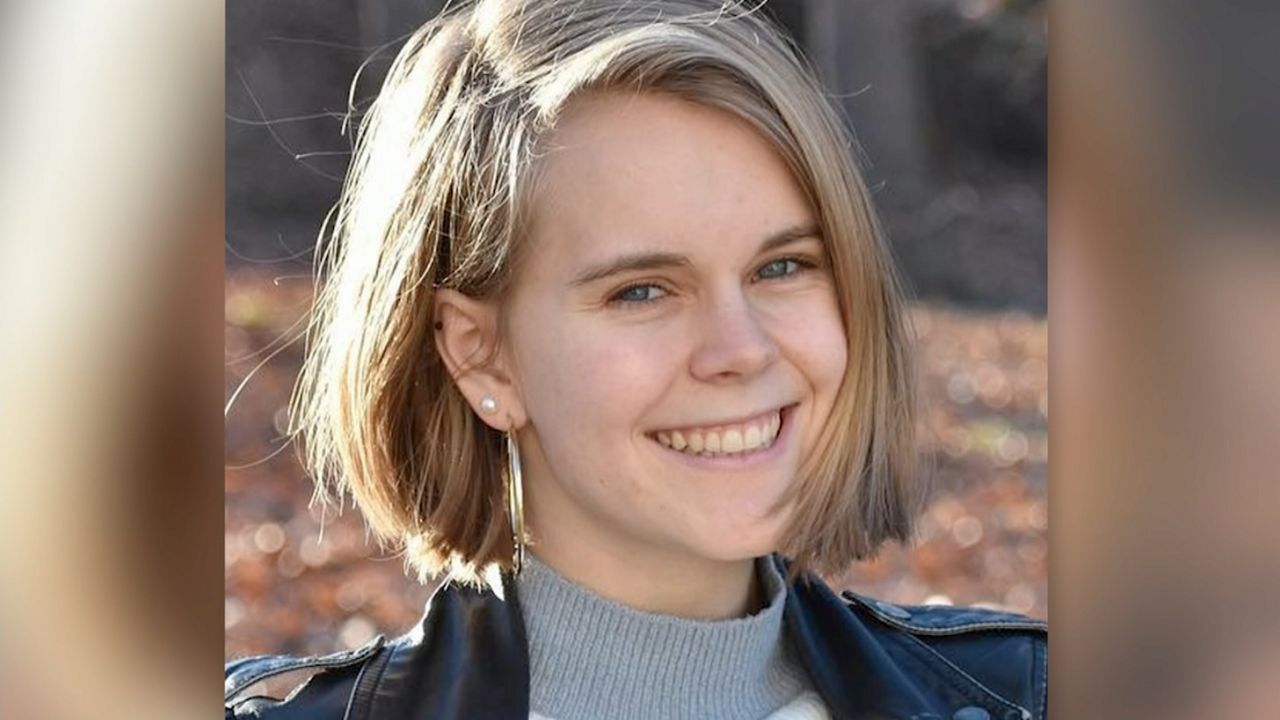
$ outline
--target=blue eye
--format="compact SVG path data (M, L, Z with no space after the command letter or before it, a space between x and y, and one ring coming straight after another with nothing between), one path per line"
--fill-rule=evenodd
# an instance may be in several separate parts
M609 303L641 304L653 302L665 295L666 291L656 284L637 284L624 288L609 298Z
M789 277L796 274L802 270L813 267L812 263L798 258L788 257L772 261L761 267L757 272L757 276L763 279L773 279Z

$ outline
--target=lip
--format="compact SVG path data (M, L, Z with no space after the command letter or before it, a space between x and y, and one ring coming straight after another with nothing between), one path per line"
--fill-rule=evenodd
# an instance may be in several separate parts
M645 433L654 439L659 432L669 433L675 431L686 432L704 430L714 430L730 426L746 424L768 418L778 411L783 411L799 403L793 403L779 407L775 407L757 414L738 418L686 426L663 428Z
M783 453L792 436L792 416L799 403L793 403L781 408L779 433L768 449L725 456L712 456L692 455L664 446L654 437L645 435L662 453L693 468L705 470L740 470L768 464L777 460Z

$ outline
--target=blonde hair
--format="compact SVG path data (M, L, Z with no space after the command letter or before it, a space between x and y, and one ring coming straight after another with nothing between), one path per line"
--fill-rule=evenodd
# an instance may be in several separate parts
M480 583L485 571L510 567L513 547L504 494L506 451L503 436L477 418L437 355L432 322L433 291L444 286L476 298L501 299L519 263L521 229L536 186L537 148L571 99L583 92L614 89L665 93L728 111L750 123L785 159L815 210L828 247L849 349L847 369L830 417L802 468L794 519L778 550L792 560L792 572L839 573L887 541L908 539L921 495L914 471L914 384L899 284L862 180L854 164L852 139L809 68L783 34L753 10L731 2L594 0L482 0L448 9L407 39L361 127L351 167L332 217L332 241L318 263L319 288L308 336L307 355L294 397L291 432L302 440L305 462L317 481L317 499L327 500L330 485L350 492L379 541L401 547L422 578L447 572L455 579Z

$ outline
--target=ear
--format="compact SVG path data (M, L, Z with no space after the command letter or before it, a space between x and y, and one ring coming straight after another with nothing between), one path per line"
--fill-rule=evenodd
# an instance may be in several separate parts
M527 417L510 369L511 363L499 335L496 303L478 300L452 289L436 289L433 307L436 347L455 384L479 417L488 425L499 431L515 430L523 426ZM491 397L497 405L492 412L485 411L481 400Z

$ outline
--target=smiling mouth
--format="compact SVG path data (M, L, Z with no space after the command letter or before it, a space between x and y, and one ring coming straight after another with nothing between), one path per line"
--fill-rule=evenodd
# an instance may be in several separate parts
M742 422L726 425L686 428L660 431L647 435L666 448L688 455L703 457L731 457L747 455L768 450L776 441L789 412L796 404L792 404Z

